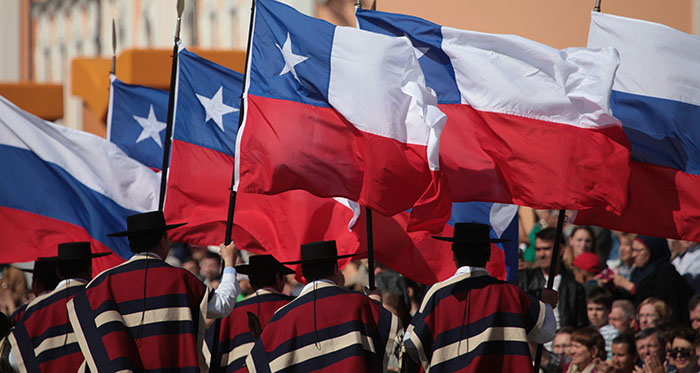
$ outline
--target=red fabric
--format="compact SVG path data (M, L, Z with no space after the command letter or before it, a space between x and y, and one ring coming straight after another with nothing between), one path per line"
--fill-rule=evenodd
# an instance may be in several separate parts
M449 219L449 196L445 193L437 194L446 189L433 183L440 180L428 167L426 147L403 143L396 140L359 131L333 109L313 106L291 101L249 95L245 126L239 135L240 169L239 191L270 194L301 188L321 197L345 197L382 214L390 216L412 208L417 201L431 202L433 216L444 217L443 224Z
M102 243L92 238L84 228L61 220L50 218L25 211L6 207L0 207L0 221L4 222L0 226L0 235L3 239L4 246L13 250L3 250L1 263L11 263L33 261L40 257L57 256L57 248L59 243L78 241L90 241L94 253L108 252L113 254L92 260L93 274L97 274L107 269L124 262L122 258Z
M627 204L627 191L629 183L629 143L620 127L614 126L595 130L498 113L480 112L467 105L455 104L438 105L448 118L440 140L441 167L446 177L453 201L485 201L517 204L542 209L578 209L600 206L613 212L622 212Z
M630 204L621 216L611 214L599 208L580 210L574 220L576 224L590 224L627 232L639 233L653 236L696 241L700 241L700 176L686 173L672 168L630 161L631 175L629 194Z

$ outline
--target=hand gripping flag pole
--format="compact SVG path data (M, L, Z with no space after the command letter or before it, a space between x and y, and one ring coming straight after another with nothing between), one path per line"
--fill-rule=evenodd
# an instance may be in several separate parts
M167 116L167 121L164 145L163 148L163 160L161 170L162 170L160 188L158 211L163 211L167 184L167 179L170 156L170 151L172 139L174 112L175 90L178 65L178 53L180 38L179 39L182 15L184 10L185 0L178 0L177 7L177 18L172 59L171 76Z

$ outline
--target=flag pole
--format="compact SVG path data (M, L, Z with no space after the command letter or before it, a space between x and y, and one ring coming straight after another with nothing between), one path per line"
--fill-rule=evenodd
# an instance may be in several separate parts
M115 19L112 19L112 60L111 71L110 73L115 75L116 73L116 50L117 40L115 23Z
M601 0L596 0L596 2L593 10L596 12L600 12L601 10Z
M163 160L161 170L161 178L158 210L163 212L167 182L167 178L170 156L171 140L173 129L174 110L175 90L177 71L178 53L180 37L181 20L185 4L185 0L178 0L177 5L177 14L176 29L174 37L174 41L169 92L167 119L165 138L163 150Z
M369 207L365 207L366 219L366 232L367 248L368 270L368 288L372 291L376 289L375 281L375 277L374 270L375 272L374 253L373 228L372 217L372 211ZM361 10L362 8L361 0L356 0L356 7ZM372 6L374 8L376 4L376 0L375 1Z
M556 275L556 269L559 264L559 256L564 220L566 211L562 208L559 212L556 230L556 234L552 251L552 257L549 270L546 288L551 290L553 288L554 278ZM534 364L534 371L539 373L541 360L543 350L543 345L538 343Z
M255 14L256 4L255 0L252 0L247 43L245 67L243 74L243 86L241 94L241 99L238 128L240 129L243 123L246 107L245 102L245 98L248 82L248 72L249 68L253 33L253 27ZM232 180L231 182L229 202L225 232L224 242L227 246L232 240L232 229L236 198L237 193L234 189L235 181L235 164L232 173ZM221 371L220 361L215 361L218 355L220 330L221 326L221 319L216 319L214 325L214 337L212 343L210 363L210 372L216 373ZM225 266L222 259L222 267Z

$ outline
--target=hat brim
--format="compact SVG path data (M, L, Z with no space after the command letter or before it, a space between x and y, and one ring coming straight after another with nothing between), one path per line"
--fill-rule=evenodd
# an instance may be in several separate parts
M284 275L292 274L296 272L295 271L286 267L282 265L272 267L268 266L264 268L252 268L252 266L248 264L239 265L234 267L238 273L242 274L249 275L254 272L259 273L265 273L263 272L272 273L278 272Z
M129 234L135 235L136 234L142 234L146 233L151 232L151 230L137 231L131 231L125 230L127 231L123 231L107 234L107 236L112 237L124 237L129 236ZM185 223L167 224L165 227L165 231L180 227L187 224L186 222Z
M432 238L443 241L451 242L455 243L472 244L495 243L499 243L510 242L510 239L489 239L485 240L481 239L473 240L456 239L452 237L448 237L432 236Z
M340 259L346 258L358 255L359 254L344 254L346 255L341 255L330 257L316 258L304 260L290 261L284 262L279 263L283 265L304 264L308 264L326 262L331 262L336 261Z
M67 261L80 260L96 258L110 255L113 253L104 252L102 253L94 253L89 256L83 257L57 257L59 256L51 257L43 257L37 258L37 261L45 262L48 261L56 261L54 262Z

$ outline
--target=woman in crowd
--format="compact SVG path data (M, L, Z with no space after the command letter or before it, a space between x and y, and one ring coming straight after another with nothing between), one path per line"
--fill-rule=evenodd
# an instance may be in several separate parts
M605 340L598 331L591 327L585 327L574 331L571 336L571 363L566 371L568 373L589 373L602 372L607 370L608 366L605 362L607 355L605 348Z
M584 252L594 252L595 244L595 235L590 226L577 226L572 231L569 237L568 245L563 256L563 260L570 270L573 268L573 260L579 255Z
M630 233L620 233L619 236L620 243L619 248L619 259L620 263L615 269L615 274L619 275L628 280L630 280L631 274L633 270L634 259L632 255L632 243L637 234Z
M640 330L653 327L657 327L670 321L672 312L671 308L661 299L653 297L649 297L642 301L637 308L637 318Z
M670 253L666 239L648 236L639 235L632 241L632 254L634 258L634 269L631 276L631 281L619 275L614 277L614 282L617 287L624 290L633 298L635 303L639 304L648 297L656 297L666 302L672 310L671 319L676 322L687 324L688 316L686 309L689 299L693 295L693 291L686 281L681 277L670 262Z
M694 373L698 372L698 368L696 352L693 344L695 340L697 333L691 329L687 328L682 328L677 331L671 341L671 347L668 351L668 360L671 365L677 369L679 373Z

